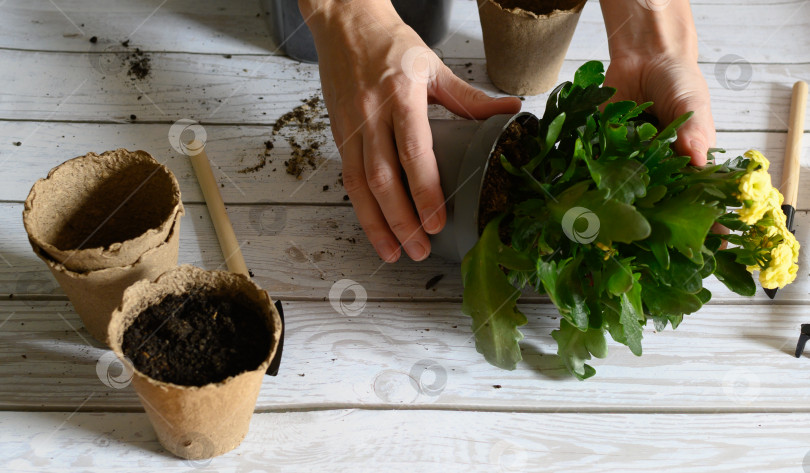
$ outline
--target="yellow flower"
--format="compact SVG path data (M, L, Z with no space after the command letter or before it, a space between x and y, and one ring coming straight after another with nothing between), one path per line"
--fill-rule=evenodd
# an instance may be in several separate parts
M752 171L759 165L763 171L767 171L769 167L769 162L767 158L760 152L752 149L744 153L744 157L748 158L751 160L748 167L748 171Z
M787 244L782 243L773 248L770 253L771 260L766 268L762 269L759 276L760 282L764 288L769 289L781 288L794 281L798 270L798 265L794 264L792 247Z
M753 225L761 219L769 209L774 208L773 204L779 201L777 194L780 195L772 186L770 176L766 171L761 169L745 174L740 180L738 189L740 193L740 200L744 203L739 212L740 220L749 225Z
M796 238L794 234L790 232L785 228L782 234L784 239L783 244L787 246L791 249L792 257L792 263L798 263L799 255L800 245Z

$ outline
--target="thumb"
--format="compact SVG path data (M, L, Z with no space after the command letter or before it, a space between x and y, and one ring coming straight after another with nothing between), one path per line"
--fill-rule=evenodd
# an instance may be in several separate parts
M439 70L431 87L430 94L433 100L459 116L472 119L484 119L497 114L513 114L519 112L521 107L521 101L516 97L492 98L482 91L472 86L453 74L449 68L443 65Z
M709 148L715 146L716 134L713 120L709 104L700 104L687 100L681 108L685 111L693 110L694 114L677 132L678 137L674 145L676 152L681 155L690 157L690 164L700 166L706 165L707 159L707 153Z

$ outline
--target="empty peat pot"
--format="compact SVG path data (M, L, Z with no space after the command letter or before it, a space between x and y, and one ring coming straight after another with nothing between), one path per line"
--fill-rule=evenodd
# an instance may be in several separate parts
M139 281L126 290L121 305L113 314L109 329L110 344L114 352L133 371L132 384L137 393L162 445L175 455L188 459L211 458L236 448L246 436L263 378L277 351L282 331L282 324L279 314L267 293L244 275L220 271L207 271L185 264L165 273L153 281Z
M111 313L120 302L124 290L137 280L154 278L177 264L180 218L184 213L179 186L173 174L146 152L120 149L98 155L94 153L72 159L51 170L46 178L37 180L26 199L23 212L23 222L34 252L46 263L56 279L73 304L90 334L98 340L106 343L107 327Z
M513 115L496 115L484 121L462 120L429 120L433 138L433 149L437 162L443 194L447 200L445 203L447 215L446 225L440 233L430 236L432 252L454 261L461 261L468 251L475 245L479 237L479 221L481 202L481 195L492 154L507 129L516 121L527 125L538 122L537 116L527 112L523 112Z
M479 10L488 74L494 85L505 92L515 95L535 95L548 91L557 84L558 76L586 0L479 0Z

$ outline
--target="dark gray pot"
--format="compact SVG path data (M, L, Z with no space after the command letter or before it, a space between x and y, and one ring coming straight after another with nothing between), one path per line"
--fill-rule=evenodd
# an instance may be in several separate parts
M261 7L268 22L274 40L284 53L292 58L303 62L314 63L319 62L312 35L303 18L298 6L298 0L260 0ZM392 0L393 5L404 22L413 28L428 46L432 47L442 41L448 33L450 13L453 0Z
M478 214L480 195L489 158L504 130L517 118L529 116L538 119L532 113L522 112L515 115L496 115L484 121L460 120L431 120L430 124L433 137L433 147L438 166L442 189L446 200L447 220L445 228L438 234L430 236L432 253L460 262L478 240Z

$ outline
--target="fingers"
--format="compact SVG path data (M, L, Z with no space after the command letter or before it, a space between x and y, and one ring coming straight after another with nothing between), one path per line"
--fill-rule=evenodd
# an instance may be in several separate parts
M521 101L516 97L493 98L454 75L450 69L441 64L431 87L431 96L439 103L452 112L462 117L474 119L484 119L497 114L513 114L519 112L521 107Z
M420 97L413 97L401 103L393 109L393 122L399 159L408 177L408 184L424 230L428 233L435 234L441 231L446 221L446 213L438 169L432 146L432 135L428 120L426 99L422 89Z
M401 176L401 170L393 140L393 130L384 122L378 119L368 121L364 127L363 138L364 167L368 186L384 215L390 229L412 260L421 261L429 255L430 243L414 213L412 205L405 191Z
M374 247L380 258L389 263L395 262L400 258L401 252L395 236L388 226L375 197L367 184L363 161L363 141L362 136L359 132L353 134L343 146L342 150L343 164L343 184L350 198L358 219L367 237Z
M715 146L716 134L710 106L708 102L708 92L705 100L686 100L682 107L685 110L692 110L696 113L678 130L678 138L674 144L676 152L682 155L691 157L690 164L701 166L705 165L707 161L707 153L709 148Z

